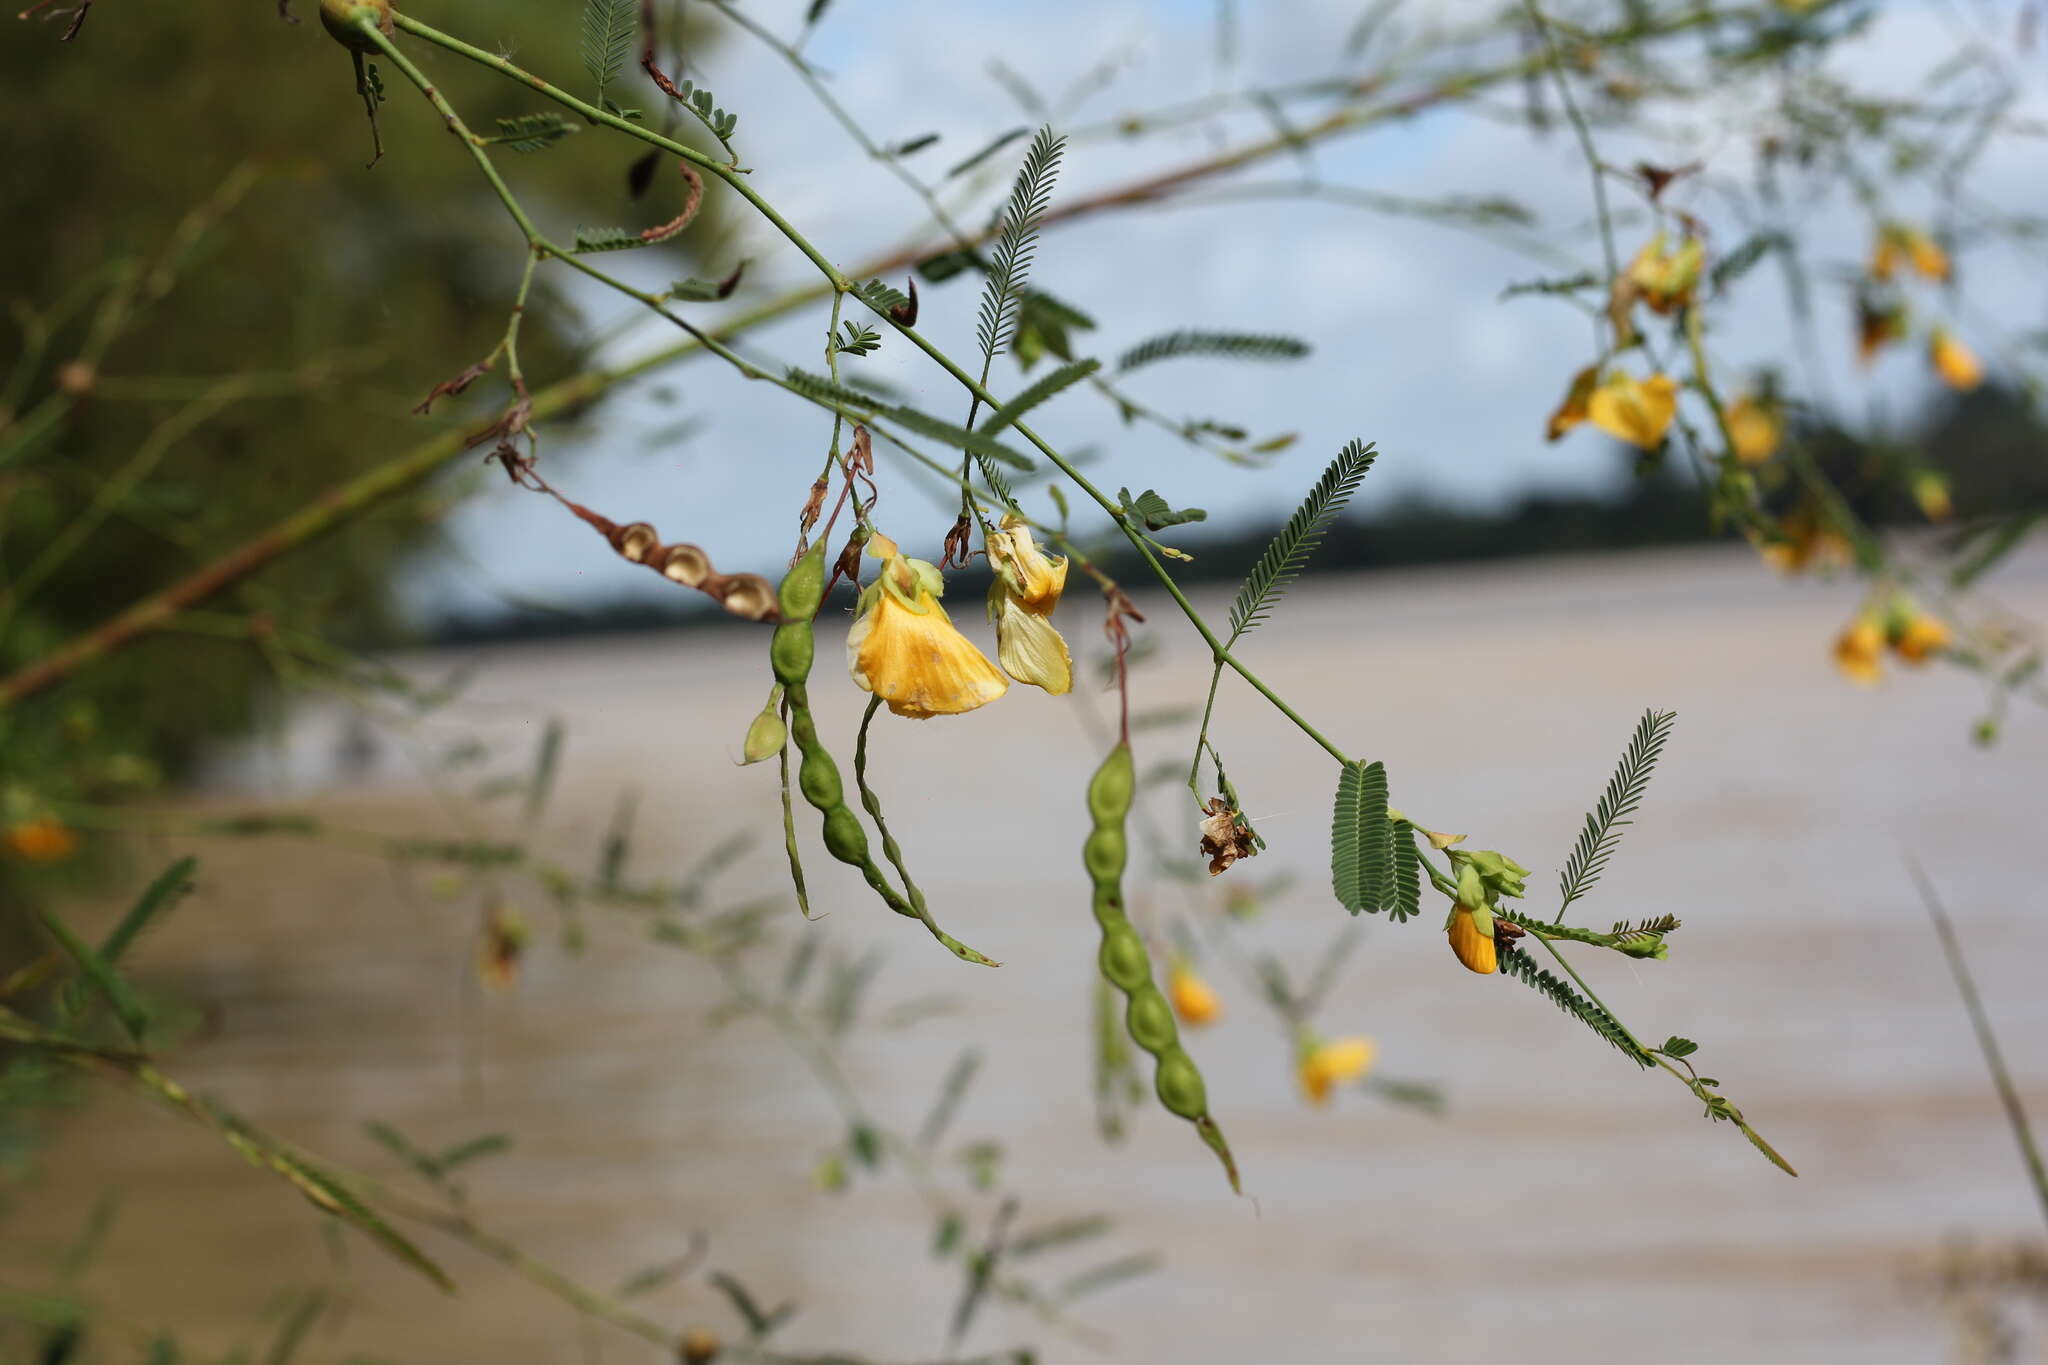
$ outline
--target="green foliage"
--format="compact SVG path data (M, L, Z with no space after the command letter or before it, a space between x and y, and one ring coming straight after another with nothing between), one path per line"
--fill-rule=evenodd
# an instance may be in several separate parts
M1122 515L1148 531L1156 531L1175 525L1204 521L1207 516L1206 510L1199 508L1176 509L1155 490L1148 488L1134 498L1127 488L1121 488L1118 493Z
M562 114L550 111L497 118L498 136L486 139L487 143L503 145L513 152L530 153L544 150L580 130L577 126Z
M100 995L132 1039L139 1044L144 1041L148 1024L148 1016L132 988L103 955L76 935L59 917L47 910L39 910L38 915L45 929L74 964L85 981Z
M606 89L619 75L631 49L638 27L639 0L585 0L582 13L581 50L585 68L596 85L598 102L603 104Z
M1562 1010L1576 1018L1639 1066L1646 1068L1654 1064L1632 1040L1626 1030L1609 1014L1559 978L1540 968L1528 954L1514 947L1502 944L1497 954L1500 973L1531 987L1547 997Z
M834 338L833 345L835 353L863 357L871 354L880 348L881 336L876 330L866 324L853 321L847 321L842 324L843 334Z
M1268 548L1238 590L1230 614L1232 644L1262 622L1304 567L1339 512L1349 501L1376 459L1376 448L1354 439L1341 450Z
M991 434L1017 422L1027 413L1072 385L1095 374L1100 369L1100 362L1092 358L1064 365L1042 376L1014 397L1008 403L985 419L979 429L984 434Z
M1332 826L1332 879L1337 899L1350 913L1377 912L1390 904L1401 904L1396 882L1394 826L1388 815L1388 781L1383 763L1351 762L1343 768L1336 794Z
M1590 812L1561 877L1559 917L1598 880L1642 798L1675 718L1675 713L1646 711L1594 811Z
M1420 912L1423 880L1421 854L1412 825L1405 820L1392 821L1393 894L1383 907L1396 922L1404 922Z
M1003 353L1015 328L1024 284L1033 260L1040 221L1047 207L1065 145L1064 137L1054 135L1049 127L1042 127L1035 136L1002 214L1002 225L977 315L977 339L985 359Z
M101 959L108 965L116 964L142 933L192 891L197 860L190 856L177 860L153 881L103 942L99 951Z
M1018 126L1002 132L975 152L947 170L945 178L952 179L971 170L1019 138L1029 135L1032 130L1027 126Z
M1282 335L1238 333L1182 329L1143 341L1129 349L1120 357L1118 369L1126 373L1165 360L1193 356L1252 361L1279 361L1300 359L1311 353L1309 344L1296 338Z
M577 226L571 248L578 253L599 253L640 248L652 244L635 230L612 226L591 227Z

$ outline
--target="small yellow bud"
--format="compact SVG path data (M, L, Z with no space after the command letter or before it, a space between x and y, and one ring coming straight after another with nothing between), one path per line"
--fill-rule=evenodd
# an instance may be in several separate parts
M1313 1104L1325 1104L1333 1088L1359 1080L1369 1072L1376 1058L1377 1048L1371 1039L1363 1037L1348 1037L1329 1042L1306 1040L1298 1067L1298 1079L1305 1095Z
M1212 1022L1221 1014L1220 1001L1214 990L1200 977L1184 964L1177 964L1169 974L1169 996L1175 1010L1181 1021L1191 1027L1200 1027Z
M1740 463L1753 466L1767 462L1778 450L1783 434L1782 415L1775 405L1747 395L1736 397L1724 410L1724 417L1732 448L1731 452Z
M1961 391L1969 391L1979 386L1983 378L1983 369L1981 363L1973 352L1945 328L1937 328L1932 337L1929 352L1930 362L1941 379L1952 388Z
M1952 639L1948 627L1937 618L1915 612L1896 634L1891 642L1896 653L1909 664L1918 665L1924 663L1929 657L1946 649Z
M1862 686L1874 686L1882 679L1882 653L1886 635L1877 620L1866 614L1850 624L1837 638L1833 648L1834 660L1839 670L1852 681Z
M12 825L5 830L4 843L7 850L21 860L38 864L53 864L70 858L79 846L78 835L66 825L53 817L41 817Z

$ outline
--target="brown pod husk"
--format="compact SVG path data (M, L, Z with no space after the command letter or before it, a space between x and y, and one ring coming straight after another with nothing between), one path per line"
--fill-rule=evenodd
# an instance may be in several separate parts
M737 616L756 621L778 620L779 613L775 588L764 578L751 572L731 575L726 581L720 600L727 611Z
M708 555L698 546L687 544L677 544L667 548L661 568L666 577L685 586L699 587L712 575L712 567Z

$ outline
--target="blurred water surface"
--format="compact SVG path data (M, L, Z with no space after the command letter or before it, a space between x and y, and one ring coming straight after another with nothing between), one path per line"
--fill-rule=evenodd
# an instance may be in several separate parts
M1788 1180L1664 1076L1636 1070L1528 990L1458 970L1434 921L1371 925L1320 1023L1377 1037L1385 1073L1440 1082L1452 1104L1440 1121L1354 1094L1317 1113L1296 1098L1283 1039L1243 986L1216 969L1228 1013L1192 1044L1246 1177L1238 1200L1185 1126L1149 1111L1123 1146L1104 1148L1091 1120L1087 1020L1096 938L1078 865L1084 779L1098 752L1065 703L1023 688L971 717L883 726L874 774L931 902L951 930L1007 964L993 973L959 964L811 848L815 924L778 921L846 956L887 945L852 1074L884 1121L913 1129L964 1041L987 1054L953 1137L1001 1139L1025 1221L1105 1209L1117 1237L1053 1264L1073 1272L1115 1252L1159 1249L1167 1270L1076 1306L1123 1360L1934 1361L1947 1353L1946 1325L1907 1272L1949 1238L2040 1234L2038 1214L1900 857L1915 854L1947 895L2026 1094L2048 1108L2048 992L2033 944L2048 721L2022 712L1990 752L1968 742L1980 691L1957 671L1933 668L1861 694L1832 674L1825 652L1855 589L1771 580L1746 553L1686 552L1323 580L1300 587L1245 654L1343 746L1389 764L1398 805L1530 864L1533 904L1554 903L1555 870L1642 708L1675 708L1680 720L1638 825L1577 921L1681 915L1668 964L1580 959L1608 1003L1637 1032L1698 1039L1700 1063L1802 1172ZM630 916L595 918L581 958L558 951L543 904L525 904L542 940L516 993L484 996L469 972L477 908L355 852L284 842L163 846L203 855L202 891L136 957L145 984L208 1010L213 1025L166 1068L268 1127L349 1165L397 1176L359 1124L379 1117L433 1144L504 1129L516 1145L471 1176L482 1221L600 1288L709 1234L710 1262L803 1309L778 1344L936 1359L960 1286L930 1260L924 1207L887 1171L836 1197L811 1192L810 1168L844 1131L830 1101L762 1021L705 1027L722 987L704 963L651 945ZM509 801L461 816L424 787L413 763L472 733L516 761L552 714L570 737L547 845L588 867L621 787L643 793L631 873L672 876L736 829L763 837L716 886L721 905L782 887L774 770L730 766L767 685L758 636L727 632L511 647L401 661L428 676L474 667L468 699L427 734L366 749L328 709L297 713L276 750L225 764L210 805L240 810L268 791L364 828L472 833L515 829ZM334 1279L332 1254L302 1202L198 1132L118 1096L67 1119L0 1258L13 1279L113 1184L122 1213L86 1283L127 1323L172 1325L219 1349L244 1338L280 1288ZM309 1355L407 1360L653 1359L649 1349L571 1314L469 1250L421 1234L463 1285L449 1300L352 1242L348 1315ZM1331 764L1245 688L1225 684L1219 736L1268 853L1228 875L1296 874L1248 937L1306 972L1343 918L1325 886ZM1164 601L1145 603L1167 648L1137 676L1139 707L1200 701L1207 667ZM969 1340L985 1350L1035 1340L1049 1361L1101 1358L1016 1312L990 1307ZM820 653L823 728L846 757L858 712L827 629ZM699 1278L647 1301L664 1321L726 1323L727 1309ZM2014 608L2048 616L2048 558L2030 558L1993 586ZM872 1026L894 1002L952 996L960 1011L896 1029ZM1061 618L1076 646L1095 651L1094 603L1079 592ZM1179 730L1140 733L1140 765L1188 752ZM1191 849L1193 824L1167 784L1153 805ZM1133 894L1140 912L1179 894L1157 878Z

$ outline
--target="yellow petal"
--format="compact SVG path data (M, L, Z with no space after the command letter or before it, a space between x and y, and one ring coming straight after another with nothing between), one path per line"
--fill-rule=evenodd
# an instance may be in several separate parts
M1945 250L1928 235L1918 230L1909 230L1906 235L1907 252L1914 269L1927 278L1939 282L1946 282L1950 275L1950 260Z
M1302 1059L1299 1069L1299 1079L1305 1094L1315 1104L1325 1103L1332 1087L1357 1081L1369 1071L1376 1057L1376 1045L1372 1040L1362 1037L1349 1037L1317 1045Z
M1480 931L1470 907L1460 905L1454 910L1448 930L1450 946L1461 963L1474 973L1489 974L1497 971L1497 948L1493 937Z
M1037 686L1054 695L1063 695L1072 689L1072 658L1062 637L1046 616L1028 609L998 580L990 602L990 613L996 623L998 638L998 656L1003 669L1016 681Z
M970 711L1003 695L1009 685L983 654L952 625L942 605L928 593L921 593L915 610L883 590L854 624L847 638L849 670L858 686L884 699L894 714L919 718Z
M1546 438L1553 442L1587 419L1587 403L1597 379L1597 367L1588 366L1575 374L1564 398L1549 418L1546 429Z
M1874 686L1881 680L1884 633L1877 622L1868 618L1859 618L1839 635L1833 647L1834 659L1839 670L1852 681L1863 686Z
M1655 449L1661 442L1676 414L1677 384L1673 379L1660 373L1640 382L1625 373L1617 372L1597 387L1588 399L1587 416L1593 424L1609 434L1646 450Z
M1213 1021L1220 1013L1220 1001L1214 990L1202 979L1186 968L1176 968L1169 977L1169 996L1175 1010L1181 1021L1191 1027L1200 1027Z
M1777 451L1782 435L1782 424L1776 412L1761 402L1746 395L1738 397L1725 408L1724 416L1732 444L1732 453L1739 462L1748 465L1759 465L1769 460Z
M1048 612L1056 605L1063 591L1068 569L1067 558L1050 558L1036 545L1027 522L1016 514L1005 514L1001 529L985 536L986 548L993 567L1015 597L1034 611Z
M1951 387L1961 391L1970 391L1982 383L1983 373L1982 366L1973 352L1945 329L1938 329L1934 334L1930 348L1930 361L1941 379Z

